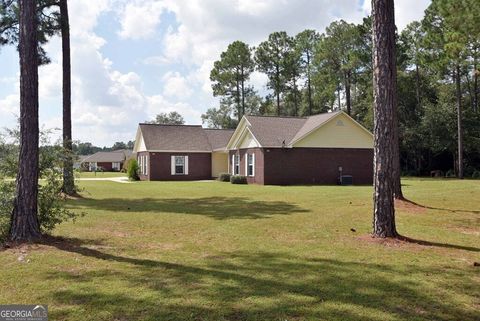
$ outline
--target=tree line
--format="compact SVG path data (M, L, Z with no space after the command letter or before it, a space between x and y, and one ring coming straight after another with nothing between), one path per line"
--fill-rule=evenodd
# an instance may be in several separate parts
M480 168L480 120L478 96L479 92L480 24L478 15L480 2L473 0L434 0L427 9L422 20L411 22L402 32L395 31L395 43L397 74L398 115L401 169L404 175L429 175L435 170L440 170L447 175L459 177L477 175ZM341 20L332 22L323 33L312 30L305 30L292 37L283 31L271 33L266 40L254 47L240 41L232 42L215 62L210 77L214 96L220 98L219 106L208 109L202 116L203 123L212 128L234 128L243 115L250 114L288 116L306 116L334 110L343 110L367 128L373 131L372 17L367 17L358 25ZM262 98L251 82L251 76L254 71L266 74L268 94Z

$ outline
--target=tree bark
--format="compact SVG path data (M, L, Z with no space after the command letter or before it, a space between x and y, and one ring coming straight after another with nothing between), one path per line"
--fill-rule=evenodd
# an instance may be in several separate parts
M476 56L475 54L473 67L474 69L474 85L473 83L474 89L474 111L477 112L478 110L478 76L479 72L477 69L477 61Z
M394 193L394 182L395 136L395 116L397 99L396 80L395 39L394 4L393 0L372 0L373 32L373 60L374 70L373 74L374 100L374 194L373 237L398 237L395 224Z
M276 66L276 94L277 112L277 116L280 116L281 112L280 111L280 73L278 63Z
M59 2L61 21L62 51L63 85L62 83L63 107L63 144L65 155L63 173L63 190L66 194L70 195L74 194L75 190L74 184L73 165L72 131L71 110L71 72L70 49L69 17L68 12L67 0L60 0Z
M416 108L419 109L420 107L420 76L419 71L418 62L416 62L416 67L415 65L416 73L416 100L417 104Z
M456 75L455 79L456 85L456 90L457 124L458 152L458 168L457 172L458 178L463 179L464 174L463 173L463 136L462 115L461 92L461 76L460 67L457 63L456 68Z
M351 101L350 82L350 72L348 71L346 71L344 75L345 81L345 90L346 98L347 114L350 115L351 115Z
M242 118L245 114L245 91L244 87L245 77L243 65L242 64L241 71L241 86L242 104Z
M307 52L307 75L308 93L309 112L309 116L312 115L313 109L312 93L311 84L310 65L310 55L308 51Z
M19 45L20 67L20 143L19 164L16 181L16 195L11 220L10 233L10 240L18 242L33 241L41 237L38 215L38 174L39 152L39 131L38 108L38 66L36 1L26 0L19 0Z

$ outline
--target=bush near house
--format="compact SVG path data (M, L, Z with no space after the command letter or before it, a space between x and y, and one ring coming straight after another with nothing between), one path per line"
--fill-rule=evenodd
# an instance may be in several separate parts
M247 184L247 178L246 176L238 175L234 175L230 177L230 182L233 184Z
M136 159L133 158L129 160L128 159L126 167L127 169L127 175L130 180L137 181L139 180L138 172L139 168L138 163Z
M219 181L224 182L230 182L231 178L231 174L227 173L220 173L218 179Z

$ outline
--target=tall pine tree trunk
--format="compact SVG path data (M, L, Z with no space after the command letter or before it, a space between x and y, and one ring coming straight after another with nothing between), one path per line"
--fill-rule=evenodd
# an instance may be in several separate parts
M345 85L346 102L347 110L347 114L350 115L351 115L351 100L350 81L350 72L348 71L346 71L344 75Z
M69 18L68 11L67 0L60 0L59 3L61 19L62 51L63 85L63 144L65 155L63 173L63 190L66 194L71 195L75 192L74 187L73 162L72 135L71 108L71 73L70 50Z
M26 0L19 0L19 30L20 80L20 145L19 164L16 181L16 195L12 215L10 231L10 240L19 242L36 240L41 237L38 215L38 206L37 202L38 190L39 134L38 105L38 73L37 30L36 1Z
M474 58L474 63L473 68L474 68L473 72L474 72L473 78L474 76L474 85L473 83L474 89L474 111L477 112L478 110L478 76L480 72L477 69L477 61L476 54Z
M456 68L455 77L456 87L456 91L457 123L457 127L458 149L458 168L457 172L458 178L463 179L463 136L462 115L461 92L461 76L460 67L457 63Z
M418 63L416 63L415 71L416 75L416 100L417 106L416 104L416 109L420 108L420 77Z
M310 55L308 51L307 53L307 79L308 97L308 102L309 106L308 113L310 115L312 115L313 109L312 92L311 85L310 64Z
M245 78L244 69L242 65L241 70L241 86L242 104L242 116L245 115L245 90L244 86Z
M395 136L396 88L395 36L394 7L394 0L372 0L373 34L373 40L374 116L374 203L373 236L382 238L398 236L395 224L394 193L394 182Z

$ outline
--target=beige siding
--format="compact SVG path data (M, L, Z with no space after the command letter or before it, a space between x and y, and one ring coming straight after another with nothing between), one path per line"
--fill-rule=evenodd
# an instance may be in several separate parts
M244 149L249 148L259 147L257 143L251 134L247 130L247 132L242 140L238 145L240 149Z
M315 147L338 148L373 148L373 138L371 134L344 114L339 114L339 116L335 117L325 124L294 144L293 147Z
M229 172L228 167L228 153L222 152L214 152L213 151L211 161L212 159L212 177L218 177L220 173Z

